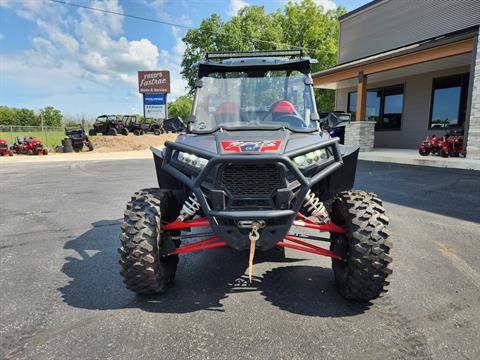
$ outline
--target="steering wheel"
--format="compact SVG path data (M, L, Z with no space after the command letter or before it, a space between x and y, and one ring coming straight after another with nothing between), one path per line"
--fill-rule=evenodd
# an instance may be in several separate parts
M294 113L286 113L276 118L271 122L285 123L289 124L291 127L296 128L302 128L306 127L306 125L303 119L298 115Z

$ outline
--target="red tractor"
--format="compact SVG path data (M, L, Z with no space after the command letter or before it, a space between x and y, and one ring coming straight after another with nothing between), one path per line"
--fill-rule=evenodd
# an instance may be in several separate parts
M438 155L444 157L465 157L466 155L465 149L463 145L463 130L453 130L442 136L438 137L435 135L431 135L426 138L426 140L422 141L419 150L419 154L423 156L428 156L431 152L431 154Z
M8 145L6 140L0 139L0 156L13 156L13 153L10 149L9 151Z
M17 137L14 145L10 149L13 153L31 155L37 155L41 154L46 155L48 154L48 149L44 147L40 140L33 138L35 137L26 136L24 137Z

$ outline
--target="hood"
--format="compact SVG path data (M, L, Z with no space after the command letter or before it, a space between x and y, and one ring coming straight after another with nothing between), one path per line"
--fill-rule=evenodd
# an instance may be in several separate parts
M324 141L330 138L329 133L295 133L288 130L258 130L254 131L224 131L206 135L186 134L178 135L177 142L218 154L228 154L243 153L247 154L258 153L283 153Z

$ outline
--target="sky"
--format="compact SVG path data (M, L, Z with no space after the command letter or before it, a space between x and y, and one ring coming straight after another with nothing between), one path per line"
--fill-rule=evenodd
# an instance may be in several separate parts
M185 94L185 83L180 74L180 65L185 45L181 40L186 30L182 28L118 16L65 5L46 0L0 0L0 105L38 110L46 106L53 106L61 111L66 117L91 119L101 114L110 113L119 114L142 113L142 100L138 91L137 70L169 70L171 75L171 92L169 100ZM202 19L215 12L226 20L233 16L243 7L251 4L264 5L267 12L282 8L288 0L62 0L66 2L194 27L198 26ZM368 0L313 0L327 9L343 6L350 11L368 2Z

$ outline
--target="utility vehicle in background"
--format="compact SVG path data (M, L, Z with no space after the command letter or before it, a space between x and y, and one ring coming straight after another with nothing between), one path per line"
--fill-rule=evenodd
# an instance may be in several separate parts
M116 115L102 115L97 117L92 129L89 130L89 136L95 136L99 134L106 135L116 136L119 134L127 136L129 132L126 123L119 119L118 119Z
M251 280L255 251L268 251L275 247L294 249L332 258L334 275L339 291L345 298L365 302L376 298L385 292L391 270L391 243L387 229L389 221L381 200L371 192L352 189L355 177L358 148L350 148L339 144L338 138L331 138L327 130L344 124L349 120L348 114L320 119L315 103L310 67L312 61L297 50L278 51L210 53L196 65L198 69L195 98L187 132L178 136L175 142L167 141L163 150L152 148L159 186L138 191L128 203L121 227L119 254L122 274L128 289L140 294L163 293L173 282L180 254L217 247L228 246L236 250L249 250L248 271ZM185 236L182 230L203 227L206 231ZM301 237L295 235L303 228L310 230ZM195 236L201 237L200 241L184 243ZM318 246L321 240L329 244L329 248Z
M127 125L129 131L138 136L143 135L148 133L152 133L155 135L159 135L163 133L162 124L161 122L149 118L141 120L135 115L126 115L121 118Z
M83 128L65 128L65 138L71 140L73 150L76 152L82 151L83 147L87 147L89 151L93 151L94 147L92 141L91 141Z

